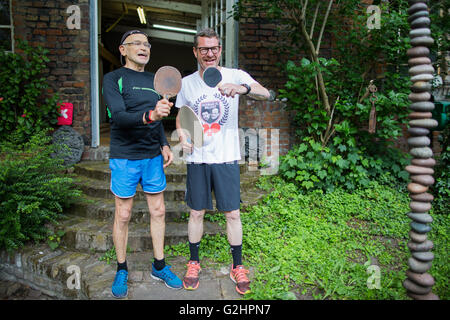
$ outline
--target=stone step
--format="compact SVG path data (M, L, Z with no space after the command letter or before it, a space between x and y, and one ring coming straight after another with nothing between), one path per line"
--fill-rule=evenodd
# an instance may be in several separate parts
M84 195L82 199L72 205L73 206L64 213L70 216L75 216L111 222L114 218L115 210L115 199L107 199L95 198ZM166 221L180 221L184 214L188 214L189 210L188 206L182 201L165 201L166 215ZM132 209L131 222L136 223L150 223L150 217L147 202L144 200L134 200Z
M104 221L79 217L70 217L60 222L58 229L64 230L65 233L61 240L61 244L71 250L85 252L104 252L110 250L113 246L112 230L113 224L111 221L106 222ZM128 231L128 245L130 252L139 252L153 249L149 223L130 223ZM166 222L165 229L165 245L170 245L188 241L188 222ZM216 223L204 221L204 234L214 235L223 232L222 228Z
M110 170L108 161L83 161L76 164L74 169L75 174L89 178L104 181L110 181ZM167 182L186 182L186 164L172 164L164 170L166 177ZM259 173L256 171L251 171L247 170L247 164L240 164L240 170L241 174L248 172L256 176Z
M84 194L82 198L75 203L71 205L71 207L64 212L67 215L112 222L114 218L115 210L115 201L112 197L106 198L96 198ZM168 198L165 196L166 222L176 222L187 216L190 210L184 201L176 201L166 200ZM131 222L142 223L150 223L150 216L146 200L135 199L133 203ZM255 188L250 188L241 192L241 210L245 210L249 206L256 204L265 194L262 190L258 190ZM216 210L216 202L213 198L213 206L214 210L207 210L206 215L222 214Z
M96 198L109 199L114 199L114 194L110 190L110 182L90 178L83 176L78 176L75 180L75 184L79 186L85 195ZM167 183L167 186L164 192L164 197L165 201L183 201L185 196L185 183ZM145 200L146 198L145 191L144 193L141 186L139 183L134 199L137 200Z
M98 180L110 182L110 170L108 161L83 161L75 165L75 173L76 175ZM167 182L185 182L186 174L186 166L177 165L171 165L165 169L165 173Z
M53 251L45 244L29 245L11 254L4 251L0 252L0 279L4 279L19 282L58 299L81 299L104 300L114 299L111 294L111 287L116 271L116 261L107 262L98 260L102 257L102 253L85 253L71 251L61 247ZM168 289L163 283L150 277L153 254L150 250L145 252L133 253L127 253L127 263L129 271L128 290L128 300L161 300L236 300L241 298L234 288L234 284L229 277L229 265L219 265L208 263L202 264L201 285L197 290L193 291ZM177 257L166 256L166 262L172 266L172 271L182 279L186 271L185 267L188 257ZM250 267L250 277L253 277L254 269ZM77 277L79 281L79 287L75 286Z
M114 199L114 195L110 190L110 180L102 180L86 177L88 176L78 176L75 180L75 182L81 189L85 195L95 198L110 199ZM167 182L167 186L164 192L164 197L165 201L184 201L186 186L185 182ZM241 194L255 188L255 183L259 176L259 172L246 172L241 175L240 179L241 189ZM139 184L136 191L135 200L146 200L145 191L144 193L140 184Z

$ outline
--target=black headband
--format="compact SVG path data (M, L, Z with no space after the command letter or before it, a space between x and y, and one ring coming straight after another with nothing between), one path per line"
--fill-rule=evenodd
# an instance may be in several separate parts
M122 45L127 37L134 34L142 34L146 36L148 40L148 35L142 31L138 30L131 30L126 32L125 32L122 37L119 45ZM120 61L122 65L124 64L123 57L124 56L120 55Z

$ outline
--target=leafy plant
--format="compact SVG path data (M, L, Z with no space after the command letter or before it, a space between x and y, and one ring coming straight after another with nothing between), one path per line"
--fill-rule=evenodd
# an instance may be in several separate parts
M115 250L115 246L112 247L112 248L108 250L100 257L99 256L99 261L105 261L108 265L113 261L117 261L116 251ZM131 252L131 249L128 245L127 248L126 252L129 253Z
M49 86L46 79L43 75L44 70L49 60L46 55L48 50L38 47L32 47L26 41L18 40L16 43L16 53L6 52L0 49L0 85L2 91L0 105L0 140L7 139L12 132L16 131L22 140L25 141L32 135L56 124L59 113L59 109L58 105L59 101L58 95L48 95Z
M438 164L435 168L435 175L436 181L434 185L432 185L432 191L435 198L433 205L434 212L440 214L446 214L450 212L450 206L449 202L450 196L450 174L449 170L450 166L450 147L449 143L450 137L450 126L447 125L441 134L442 138L441 144L442 148L442 151L440 155L437 159Z
M343 188L349 190L354 190L360 187L367 187L374 179L385 184L397 185L397 187L404 188L409 176L403 169L409 160L398 150L381 144L357 148L352 140L348 140L347 144L337 137L335 137L333 146L325 147L311 138L305 138L302 143L292 148L286 155L281 157L279 170L281 177L296 184L301 189L306 191L316 189L331 192L337 188Z
M47 239L47 243L51 249L51 250L55 250L59 247L61 239L64 236L65 232L64 230L59 230L55 232L57 233L51 232L50 232Z
M105 252L99 259L99 261L105 261L108 265L112 262L110 261L115 261L117 260L116 251L115 253L115 248L113 245L113 247Z
M81 195L81 191L75 188L72 178L64 173L65 169L62 165L62 161L51 157L54 147L50 142L52 137L46 135L46 131L42 131L30 137L28 142L22 142L20 131L12 134L9 141L5 141L0 144L0 213L0 248L11 250L18 249L27 241L37 241L46 240L48 233L45 224L49 222L56 223L60 214Z

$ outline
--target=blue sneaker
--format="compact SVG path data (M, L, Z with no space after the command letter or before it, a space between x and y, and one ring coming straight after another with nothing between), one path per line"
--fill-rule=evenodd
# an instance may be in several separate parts
M121 270L116 273L116 274L112 287L112 293L115 298L123 298L127 297L128 291L127 287L128 273L126 270Z
M166 285L168 288L177 289L181 289L182 287L182 282L180 278L179 278L170 270L171 266L167 265L161 270L159 271L155 269L153 262L152 264L152 270L151 277L157 280L163 281Z

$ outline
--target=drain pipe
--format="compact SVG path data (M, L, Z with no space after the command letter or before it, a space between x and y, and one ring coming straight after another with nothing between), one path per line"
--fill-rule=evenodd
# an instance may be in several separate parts
M91 147L96 148L99 146L99 140L100 136L99 129L99 83L98 74L99 70L98 65L98 5L97 0L89 0L90 6L89 10L90 14L90 74L91 108Z

